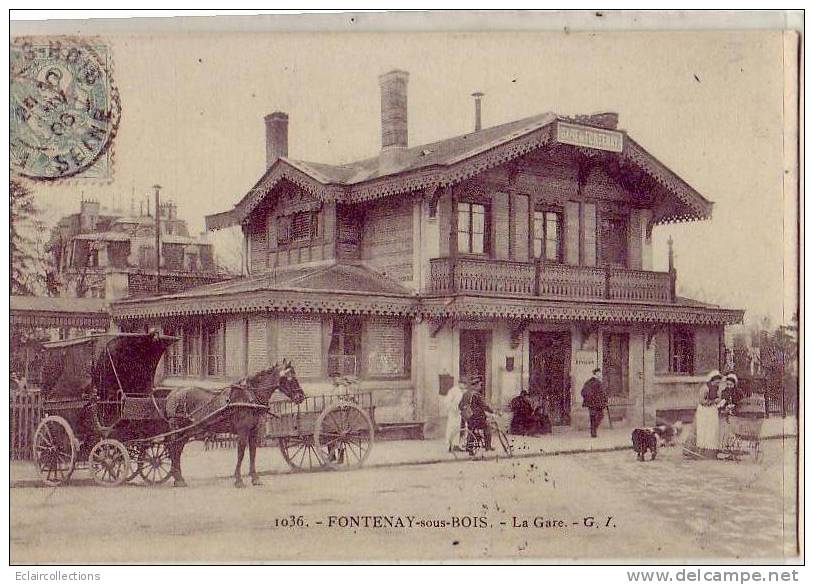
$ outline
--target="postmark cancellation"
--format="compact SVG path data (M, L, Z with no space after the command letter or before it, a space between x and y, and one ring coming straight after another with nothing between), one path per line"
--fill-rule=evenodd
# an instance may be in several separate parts
M112 54L109 45L99 39L78 39L70 37L20 37L12 40L10 51L10 165L12 173L37 181L56 181L72 178L106 180L112 177L113 147L121 115L120 97L112 76Z

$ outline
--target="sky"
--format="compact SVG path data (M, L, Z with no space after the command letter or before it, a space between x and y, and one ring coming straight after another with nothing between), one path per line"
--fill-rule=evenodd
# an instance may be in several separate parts
M380 98L377 76L395 67L409 71L408 124L411 147L473 130L472 91L482 91L484 128L550 110L565 115L603 111L619 112L619 127L716 205L710 221L656 227L653 240L655 269L666 269L666 238L674 238L679 294L746 310L749 317L768 316L775 324L791 319L796 279L784 271L784 242L794 237L783 212L783 46L780 32L735 32L615 33L192 33L106 36L114 55L113 76L121 93L122 117L114 147L114 179L106 184L81 180L32 185L49 222L77 210L82 195L129 207L133 192L139 202L156 182L163 186L162 199L173 199L194 233L204 230L204 215L230 209L260 177L265 167L264 115L276 110L289 113L289 157L336 164L376 155L380 146Z

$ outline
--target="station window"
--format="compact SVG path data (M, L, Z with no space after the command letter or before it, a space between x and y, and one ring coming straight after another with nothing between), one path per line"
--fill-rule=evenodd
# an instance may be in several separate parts
M481 203L459 202L457 205L458 217L457 239L459 252L471 254L489 254L489 230L490 212L489 207Z
M327 358L328 376L359 375L359 369L361 349L362 323L360 319L351 317L338 317L333 320L330 345Z
M694 367L694 337L692 331L687 328L681 327L672 327L670 331L670 372L674 373L687 374L693 373Z
M562 227L563 223L561 211L555 210L537 209L534 213L534 258L541 258L551 262L562 262Z
M295 243L306 242L316 238L318 225L317 213L312 211L307 212L302 212L280 217L278 222L277 244L282 246Z

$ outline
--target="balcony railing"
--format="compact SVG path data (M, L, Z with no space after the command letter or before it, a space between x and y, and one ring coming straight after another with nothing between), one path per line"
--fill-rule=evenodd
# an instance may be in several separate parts
M430 287L432 292L444 293L461 292L473 292L523 296L534 295L535 268L533 264L518 262L496 261L468 258L458 258L452 271L453 264L449 258L431 259Z
M500 296L538 296L543 298L569 300L611 300L627 302L669 303L674 300L674 277L670 272L641 271L621 268L576 266L540 262L530 263L460 257L431 259L429 292L442 294L463 293L493 294Z

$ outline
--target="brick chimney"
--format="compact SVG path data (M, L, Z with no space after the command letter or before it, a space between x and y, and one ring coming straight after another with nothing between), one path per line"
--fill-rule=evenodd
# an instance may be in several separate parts
M288 156L288 114L281 112L274 112L264 117L266 132L266 152L267 168L271 167L278 159Z
M408 72L400 70L393 70L379 76L379 81L381 93L381 140L382 150L380 156L380 172L385 173L395 170L402 152L408 147L407 94Z
M379 80L381 91L381 127L382 151L394 148L406 148L408 143L407 108L407 86L409 75L406 71L393 70L380 76Z

